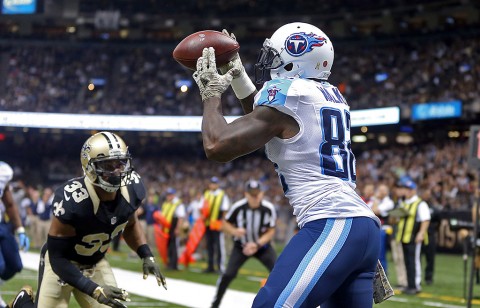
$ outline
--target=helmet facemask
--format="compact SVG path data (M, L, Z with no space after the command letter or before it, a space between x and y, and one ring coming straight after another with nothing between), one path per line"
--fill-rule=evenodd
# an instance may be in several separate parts
M97 185L107 192L113 192L117 191L120 187L125 186L128 182L130 178L131 174L133 170L131 162L131 158L129 154L116 157L114 156L91 159L89 163L97 179L93 184Z
M90 183L101 188L107 192L116 192L119 188L128 184L130 179L133 168L131 161L131 156L125 143L118 135L108 132L100 132L90 137L85 143L82 148L80 156L83 170Z
M258 85L270 79L270 70L280 68L284 63L278 51L274 48L272 46L271 40L267 38L264 43L262 47L258 56L257 61L255 65L255 81Z

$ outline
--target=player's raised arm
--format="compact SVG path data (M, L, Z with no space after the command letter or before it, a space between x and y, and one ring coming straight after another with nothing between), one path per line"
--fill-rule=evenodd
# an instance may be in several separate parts
M283 137L289 134L292 127L298 130L298 126L293 118L268 107L258 107L252 112L228 124L223 115L221 105L221 96L231 82L235 71L234 67L226 75L221 75L217 72L213 48L206 48L197 63L197 70L193 76L199 87L204 107L202 126L202 135L206 154L208 158L218 161L225 162L258 149L275 136Z

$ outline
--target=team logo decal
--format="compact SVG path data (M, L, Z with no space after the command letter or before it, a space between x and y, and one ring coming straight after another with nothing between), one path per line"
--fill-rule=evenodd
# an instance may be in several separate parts
M312 32L308 34L304 32L299 32L301 33L296 33L292 34L286 39L285 43L285 47L288 54L295 57L303 55L304 53L312 51L314 47L319 47L323 46L326 42L326 38L317 35Z
M65 209L63 207L63 199L60 203L56 202L54 203L53 208L54 206L53 215L57 217L62 215L65 214Z
M91 147L90 145L86 143L86 144L83 145L82 150L83 151L89 153L91 151Z
M83 145L81 154L83 158L87 159L88 158L88 154L91 150L91 149L90 145L86 143L86 144Z
M281 89L277 88L274 84L274 86L270 88L267 90L268 94L268 101L270 102L274 100L276 95L280 90Z
M115 216L111 218L111 224L114 225L117 221L117 217Z

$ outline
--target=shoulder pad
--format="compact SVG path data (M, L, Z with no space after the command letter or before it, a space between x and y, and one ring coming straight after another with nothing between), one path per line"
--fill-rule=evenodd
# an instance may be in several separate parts
M267 208L268 208L273 212L277 211L276 210L274 204L269 201L264 199L263 201L262 199L262 205Z
M75 178L63 184L56 189L55 194L53 201L53 213L55 217L59 218L62 222L66 222L73 218L76 212L77 212L85 207L78 205L89 203L91 199L86 188L84 183L83 178Z
M146 196L146 189L143 181L139 174L137 172L133 171L130 178L129 182L127 182L128 189L131 195L133 192L133 194L130 199L133 206L139 206Z
M269 81L265 84L257 95L255 102L255 105L261 106L262 105L285 105L287 99L287 95L290 88L294 80L286 79L275 79Z
M13 177L13 169L6 163L2 161L0 161L0 177L2 180L2 182L7 183L11 181Z

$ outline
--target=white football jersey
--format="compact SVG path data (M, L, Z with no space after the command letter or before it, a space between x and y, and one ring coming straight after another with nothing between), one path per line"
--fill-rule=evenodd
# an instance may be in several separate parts
M4 192L8 183L12 180L13 176L13 169L6 163L2 161L0 161L0 198L3 197Z
M292 79L275 79L266 83L255 98L254 108L261 106L266 106L274 108L293 117L299 124L300 130L297 135L289 139L282 139L275 137L266 144L266 155L273 163L278 174L286 196L293 207L300 228L309 221L326 218L344 218L364 216L380 221L355 191L355 158L351 150L350 131L350 117L349 106L338 89L327 82L319 82L306 79L294 78Z

